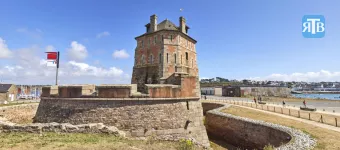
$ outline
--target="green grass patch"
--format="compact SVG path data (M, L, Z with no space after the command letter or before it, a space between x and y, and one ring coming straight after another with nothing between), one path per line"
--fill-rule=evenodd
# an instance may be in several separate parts
M75 150L81 149L90 150L122 149L133 150L139 149L152 150L164 149L175 150L179 149L183 150L200 149L194 145L191 141L181 141L179 142L161 141L154 140L156 141L151 142L147 140L130 140L115 136L106 134L92 134L70 133L45 133L41 134L25 133L0 133L0 149L29 150L44 149L48 150L52 149Z

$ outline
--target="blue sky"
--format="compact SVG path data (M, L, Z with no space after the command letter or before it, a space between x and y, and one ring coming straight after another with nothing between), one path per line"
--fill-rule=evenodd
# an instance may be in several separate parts
M302 80L307 81L336 80L340 81L340 10L336 7L340 5L340 1L336 0L323 1L311 0L290 0L280 1L260 0L226 1L222 0L210 1L197 0L175 1L169 3L157 1L114 1L64 0L54 1L36 0L26 1L12 0L0 2L0 37L2 41L2 51L10 51L11 57L0 57L0 78L5 82L40 83L48 83L53 82L53 72L50 68L40 67L47 46L61 52L61 59L65 69L61 71L61 83L129 83L132 71L134 50L136 45L135 37L144 33L145 29L144 25L149 22L149 17L153 14L157 14L159 23L166 18L177 24L179 16L184 16L190 28L189 35L198 41L197 48L199 71L202 78L221 76L230 79L242 79L246 78L264 80L270 79L281 80ZM326 34L324 38L316 39L308 39L303 37L301 32L301 20L304 15L324 15L326 20ZM86 51L86 55L76 58L69 55L71 50ZM122 53L117 57L113 57L114 51ZM74 71L74 74L67 74ZM185 10L180 12L180 8ZM72 47L71 42L75 42Z

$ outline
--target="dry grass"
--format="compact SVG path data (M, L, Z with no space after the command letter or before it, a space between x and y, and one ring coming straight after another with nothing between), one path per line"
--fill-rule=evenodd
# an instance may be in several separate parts
M21 107L15 108L4 110L6 111L0 112L2 116L10 121L15 123L22 124L32 123L34 117L37 110L38 105L31 105L33 106Z
M240 107L234 106L230 107L222 111L224 112L235 115L253 119L265 121L290 127L302 130L302 131L307 133L318 140L317 145L315 149L318 150L335 150L340 149L340 133L335 131L322 128L290 119L280 117L276 115L269 114L258 111Z
M43 135L28 133L2 133L0 136L0 149L24 150L35 150L39 149L44 150L56 149L61 150L160 150L164 149L169 150L183 149L182 144L178 142L160 141L156 141L152 142L135 140L129 140L123 139L109 135L101 134L68 134L46 133ZM194 149L198 149L198 147L194 147Z

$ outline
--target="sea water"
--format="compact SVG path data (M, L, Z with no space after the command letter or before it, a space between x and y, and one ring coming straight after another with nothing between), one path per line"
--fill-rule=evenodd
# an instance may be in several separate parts
M304 98L319 99L323 99L336 100L340 100L340 94L292 94L292 96L299 98Z

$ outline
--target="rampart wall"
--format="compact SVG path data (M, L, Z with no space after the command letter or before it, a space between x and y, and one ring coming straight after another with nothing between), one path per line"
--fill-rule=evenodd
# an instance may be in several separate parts
M189 98L61 98L43 97L40 102L36 115L34 118L34 122L45 123L51 122L76 124L98 123L102 123L106 125L118 127L117 128L126 132L127 136L138 137L145 137L154 135L163 139L167 139L172 140L182 138L190 138L194 139L199 143L205 146L209 146L209 142L203 122L203 113L201 103L197 97Z

